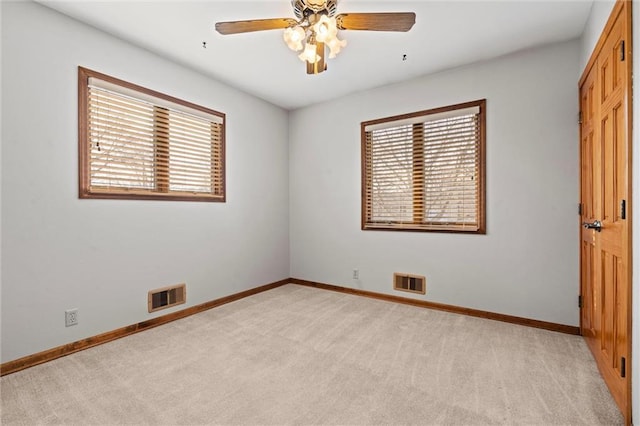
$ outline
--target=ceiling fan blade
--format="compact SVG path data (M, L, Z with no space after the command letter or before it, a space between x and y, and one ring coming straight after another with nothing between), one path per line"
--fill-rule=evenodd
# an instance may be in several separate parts
M381 31L396 31L405 32L411 29L415 22L415 13L410 12L404 13L344 13L336 16L337 26L339 30L358 30Z
M225 35L248 32L267 30L288 28L297 25L298 23L295 19L289 18L275 18L273 19L250 20L223 22L219 22L215 24L215 29L221 34Z

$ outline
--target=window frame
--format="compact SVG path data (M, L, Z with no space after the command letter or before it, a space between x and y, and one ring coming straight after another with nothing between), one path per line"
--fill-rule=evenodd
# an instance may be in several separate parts
M361 122L361 230L390 231L429 232L471 234L486 235L486 99L478 100L388 117ZM413 222L391 221L376 223L368 219L369 208L368 199L369 177L367 173L367 133L366 128L370 126L413 119L419 117L439 114L476 107L480 110L477 115L478 119L477 164L478 168L477 177L478 192L477 199L477 229L472 228L466 229L462 226L457 225L447 226L436 222L416 221L415 214ZM424 155L424 145L418 146L415 136L413 142L413 157L418 152ZM415 161L413 161L414 166L411 172L412 180L424 180L424 173L416 177ZM417 203L416 191L417 185L412 185L412 196L413 204Z
M78 71L78 117L79 199L118 199L217 202L226 202L226 114L149 89L111 76L79 66ZM120 86L126 90L134 91L141 95L141 100L145 100L150 97L191 110L217 117L221 120L219 146L220 156L215 158L212 154L211 163L211 173L216 172L214 161L218 159L220 180L216 191L209 193L192 193L177 191L172 192L168 187L170 176L160 179L154 167L155 182L157 187L164 188L166 192L128 187L119 190L112 188L104 190L96 190L91 188L91 154L89 129L89 85L92 77L112 85ZM165 108L165 106L153 104L154 108ZM167 141L157 141L153 143L170 143ZM212 150L215 143L212 138Z

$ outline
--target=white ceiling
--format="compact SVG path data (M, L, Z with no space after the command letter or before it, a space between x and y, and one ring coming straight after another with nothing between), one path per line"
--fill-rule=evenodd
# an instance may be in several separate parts
M593 0L571 0L531 1L513 0L491 1L410 1L344 0L338 1L338 12L416 12L416 25L407 33L356 31L341 31L339 37L347 40L348 44L336 58L328 60L328 71L318 75L306 75L304 63L282 41L282 30L277 30L222 36L214 30L214 22L252 19L294 17L289 0L235 1L169 1L163 0L147 1L62 1L40 0L42 4L193 69L287 109L294 109L359 91L553 42L567 40L580 36L592 6Z

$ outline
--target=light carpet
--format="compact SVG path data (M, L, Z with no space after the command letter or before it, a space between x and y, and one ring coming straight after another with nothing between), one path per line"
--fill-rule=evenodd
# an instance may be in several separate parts
M58 424L99 425L133 424L170 425L235 424L536 424L612 425L624 423L581 337L360 297L290 284L1 378L1 420L4 425Z

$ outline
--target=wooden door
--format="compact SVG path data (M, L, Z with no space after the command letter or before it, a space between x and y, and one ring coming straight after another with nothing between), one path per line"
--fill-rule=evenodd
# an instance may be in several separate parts
M630 139L631 102L630 91L630 42L630 2L618 1L580 82L580 104L581 116L580 139L581 183L581 222L583 226L581 230L581 331L614 398L626 419L627 423L631 423L630 382L631 295L630 264L630 197L629 186L631 174Z

